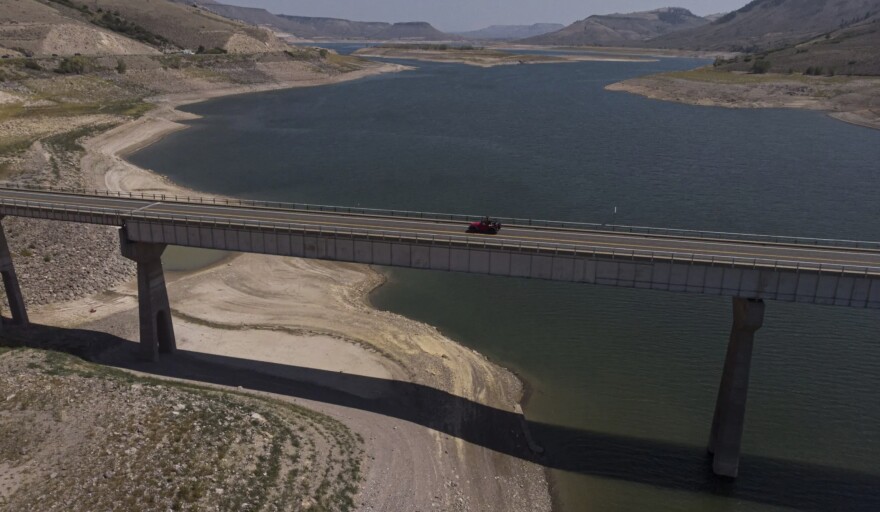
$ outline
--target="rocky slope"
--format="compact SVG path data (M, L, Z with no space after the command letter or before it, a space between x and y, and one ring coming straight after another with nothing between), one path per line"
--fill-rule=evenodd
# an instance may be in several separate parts
M450 40L456 37L440 32L426 22L415 22L394 24L383 22L363 22L336 18L299 16L283 14L274 14L264 9L223 4L207 0L196 0L195 5L233 20L239 20L247 23L271 28L299 38L312 39L357 39L390 40L404 39L419 40ZM193 3L178 0L183 3Z
M141 378L88 363L63 354L21 349L0 349L0 430L6 434L0 441L0 507L4 510L39 510L43 512L75 510L144 511L249 510L253 511L350 510L361 476L362 440L339 422L320 414L286 403L193 386Z
M100 54L105 55L143 54L156 53L154 48L87 21L82 14L62 6L44 4L33 0L4 1L0 13L0 48L15 49L16 53L40 56L81 54L90 55Z
M333 18L278 15L287 21L290 32L300 37L330 39L371 39L377 34L391 27L391 23L379 22L362 22Z
M617 46L638 45L664 34L690 29L707 24L709 20L695 15L685 8L663 8L651 11L625 14L596 15L574 23L561 30L540 36L525 39L519 42L527 44L552 45L588 45Z
M89 55L123 55L155 53L159 50L204 49L220 49L233 53L253 53L284 50L287 46L266 29L231 20L203 9L166 0L152 0L148 2L133 2L126 0L54 0L47 3L34 0L7 0L0 11L0 46L36 56L84 54Z
M756 70L763 72L804 74L825 76L844 75L880 76L880 16L874 15L871 19L794 45L716 63L719 70L752 72Z
M651 46L666 48L683 48L696 50L761 51L788 46L836 30L859 23L876 15L880 10L880 0L755 0L738 10L730 13L705 26L660 37L651 42Z

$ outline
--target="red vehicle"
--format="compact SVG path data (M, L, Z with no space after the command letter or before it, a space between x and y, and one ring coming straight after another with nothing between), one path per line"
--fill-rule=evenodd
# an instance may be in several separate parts
M493 235L498 233L501 229L501 222L485 217L480 221L470 223L466 231L468 233L490 234Z

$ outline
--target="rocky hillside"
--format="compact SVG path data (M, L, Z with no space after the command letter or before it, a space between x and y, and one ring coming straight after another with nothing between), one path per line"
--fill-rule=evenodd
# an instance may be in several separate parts
M131 39L119 33L90 22L90 17L85 13L73 10L64 5L41 3L35 0L3 1L0 11L0 53L14 56L23 54L40 56L84 54L89 55L101 54L108 55L141 54L156 53L156 49L149 45Z
M269 27L287 32L286 20L262 8L243 7L212 2L209 3L202 1L197 4L209 11L213 12L231 20L237 20L251 25Z
M0 441L0 509L8 511L38 510L44 512L79 510L126 511L156 511L241 510L258 511L351 510L361 479L362 441L339 421L288 403L188 385L147 379L89 363L61 353L0 347L0 430L5 434Z
M311 17L284 15L278 15L287 21L290 32L300 37L309 38L334 39L372 39L377 34L392 27L390 23L380 22L361 22L335 18Z
M545 23L539 23L531 25L495 25L474 31L455 33L463 38L475 40L515 40L538 36L558 31L565 28L563 24Z
M426 22L414 22L393 24L384 22L362 22L336 18L299 16L282 14L274 14L264 9L237 6L218 3L211 0L174 0L179 2L198 6L203 9L223 16L229 19L269 28L286 33L298 38L315 39L422 40L436 41L445 40L453 40L457 37L440 32Z
M697 50L716 50L754 52L784 47L863 22L880 12L880 0L754 0L738 10L730 13L705 26L660 37L650 43L652 47L677 48Z
M283 50L288 48L268 30L227 19L203 9L166 0L151 0L147 2L135 2L128 0L4 0L0 15L0 46L22 54L39 56L80 54L87 55L123 55L156 53L157 50L204 49L218 49L232 53L252 53Z
M720 70L803 74L823 76L844 75L880 76L880 16L873 16L871 19L791 46L737 58L727 61L718 61L716 67Z
M169 0L157 0L133 2L129 0L88 0L88 6L94 10L101 9L106 13L119 13L122 18L164 38L181 48L197 49L200 45L206 48L221 48L233 53L249 53L267 51L284 50L287 46L275 38L269 30L227 19L201 8L174 3Z
M596 15L577 22L561 30L540 36L524 39L520 42L528 44L551 45L590 45L613 46L634 46L643 44L648 40L666 34L694 28L710 23L706 19L695 15L685 8L663 8L651 11L625 14Z

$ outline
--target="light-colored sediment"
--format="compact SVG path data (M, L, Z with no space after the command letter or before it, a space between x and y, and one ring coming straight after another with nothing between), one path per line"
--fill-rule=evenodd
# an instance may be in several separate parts
M880 78L868 77L816 77L796 75L753 75L707 69L700 69L695 71L667 73L631 79L607 86L606 90L633 93L653 99L703 106L734 108L792 108L824 111L834 118L853 124L880 130Z
M578 54L574 53L563 55L542 55L519 53L509 53L497 50L430 50L372 47L356 50L355 55L366 57L390 58L430 62L449 63L457 63L486 68L507 65L538 64L553 64L579 62L655 62L657 59L622 55L617 56L607 55Z
M197 366L223 360L223 365L286 381L309 382L381 404L409 398L423 408L437 407L432 421L417 421L406 416L372 412L369 407L347 407L328 400L308 400L280 393L280 397L325 413L341 421L365 439L365 480L357 500L357 510L472 510L539 511L551 509L545 471L536 464L471 443L455 436L473 410L516 412L522 391L518 378L473 351L451 341L429 326L367 306L367 294L382 282L382 276L366 266L255 255L239 255L202 270L168 276L179 349L188 356L179 358L180 372L200 372ZM115 191L189 193L165 178L127 163L121 156L182 127L179 121L190 116L174 109L178 105L229 94L325 83L397 69L389 66L323 79L158 97L158 107L145 116L87 140L82 165L87 186ZM127 282L106 293L34 308L30 315L34 322L110 333L129 340L137 340L137 306L134 282ZM419 403L424 395L450 398L441 404ZM400 383L412 383L410 397L400 397ZM131 355L110 353L105 356L110 361ZM524 437L512 429L497 436Z

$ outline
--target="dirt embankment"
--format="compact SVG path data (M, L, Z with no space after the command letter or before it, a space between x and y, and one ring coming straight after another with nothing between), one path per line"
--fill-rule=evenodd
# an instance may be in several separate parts
M480 510L539 511L551 508L543 467L533 463L519 413L521 385L514 375L439 334L435 328L368 307L367 294L383 281L379 274L365 266L242 254L196 272L169 275L169 291L180 353L157 364L132 365L132 341L138 339L136 288L130 277L108 291L93 293L83 288L70 301L56 295L47 305L30 308L32 321L65 329L55 334L65 346L109 364L120 365L144 372L271 393L275 397L337 418L363 440L362 480L353 504L355 510ZM150 101L155 106L139 118L87 139L78 138L80 164L58 168L84 187L137 192L165 191L190 194L161 177L128 164L121 155L182 127L179 121L189 117L173 108L181 104L221 95L297 86L311 86L401 69L391 65L375 65L328 74L315 73L315 63L286 64L277 70L258 62L253 67L278 79L260 82L231 80L214 83L194 71L188 84L170 83L168 92ZM94 245L107 261L118 260L114 229L86 228L107 241L107 247ZM38 256L45 276L68 270ZM26 298L42 285L30 277L23 280ZM90 282L88 274L80 271L67 276L68 281ZM173 62L163 72L186 74L188 69ZM10 237L16 254L27 247ZM75 238L66 241L69 246L93 241ZM136 71L130 77L150 76L148 71ZM239 77L238 71L231 69L224 76ZM33 233L33 227L22 227L22 232ZM97 291L107 286L94 281ZM130 266L120 270L131 277Z
M649 98L703 106L714 106L732 108L798 108L824 111L833 117L854 124L880 130L880 78L868 77L820 77L796 75L762 75L700 69L692 71L668 73L632 79L609 85L605 89L638 94Z

